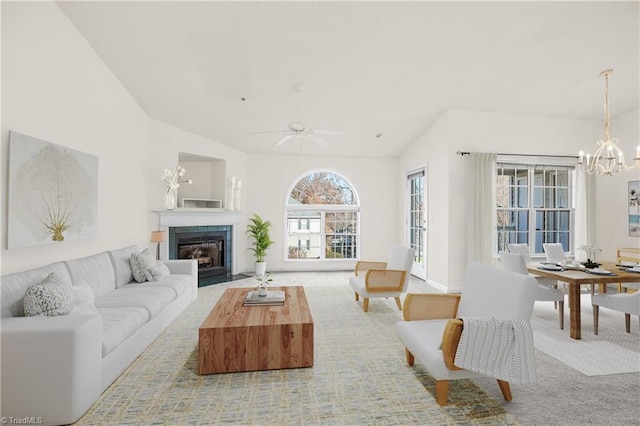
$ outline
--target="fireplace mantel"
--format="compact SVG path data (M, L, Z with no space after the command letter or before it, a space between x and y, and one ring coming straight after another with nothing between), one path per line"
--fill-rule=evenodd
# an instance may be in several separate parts
M165 230L173 226L200 226L223 225L234 225L240 221L241 211L232 211L224 209L208 208L177 208L174 210L153 211L159 215L160 221L160 229Z

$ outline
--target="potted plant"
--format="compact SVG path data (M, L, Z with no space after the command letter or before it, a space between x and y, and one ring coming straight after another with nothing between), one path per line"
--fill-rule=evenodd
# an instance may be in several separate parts
M271 223L262 219L259 215L255 214L249 220L246 232L253 240L252 247L248 248L253 252L256 261L255 268L256 276L264 275L266 268L266 251L273 243L269 235Z
M590 244L586 244L578 248L578 250L585 251L587 258L586 262L583 262L583 264L586 268L591 269L599 267L601 263L597 263L596 258L597 253L601 252L600 248L594 245Z

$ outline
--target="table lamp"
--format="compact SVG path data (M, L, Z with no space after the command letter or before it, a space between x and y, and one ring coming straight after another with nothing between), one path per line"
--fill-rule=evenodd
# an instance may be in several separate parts
M156 259L159 260L160 258L160 243L162 242L166 242L167 240L167 232L165 231L152 231L150 241L153 242L157 243L157 250Z

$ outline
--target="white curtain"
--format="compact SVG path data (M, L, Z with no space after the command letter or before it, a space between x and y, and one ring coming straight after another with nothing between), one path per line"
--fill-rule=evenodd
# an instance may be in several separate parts
M575 258L579 261L586 261L586 252L577 249L586 244L593 244L593 240L595 231L594 226L594 214L595 210L594 205L595 179L595 175L590 175L582 171L580 167L576 167L575 204L574 247Z
M489 265L494 263L493 254L496 236L495 227L495 207L494 203L495 169L497 154L493 153L470 153L470 162L467 198L469 202L469 208L467 212L468 222L467 227L468 233L467 260Z

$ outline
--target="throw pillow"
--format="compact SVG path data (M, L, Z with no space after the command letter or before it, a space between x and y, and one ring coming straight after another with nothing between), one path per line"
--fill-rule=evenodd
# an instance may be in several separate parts
M23 300L25 316L56 316L69 314L71 310L70 306L72 299L72 295L71 286L63 281L55 272L52 272L40 282L32 285L28 287Z
M97 310L94 303L95 299L93 291L87 282L83 280L81 280L73 284L72 291L73 300L71 304L71 314L97 314Z
M162 280L167 277L170 273L169 269L168 268L165 264L161 262L157 262L155 266L151 271L152 277L153 277L153 281L158 281Z
M155 267L156 263L154 256L149 253L148 249L144 249L141 253L135 253L131 255L130 262L131 267L133 276L136 281L140 283L146 281L153 281L153 277L150 271Z

